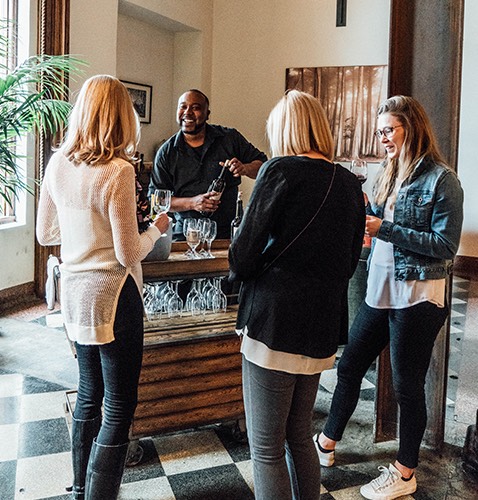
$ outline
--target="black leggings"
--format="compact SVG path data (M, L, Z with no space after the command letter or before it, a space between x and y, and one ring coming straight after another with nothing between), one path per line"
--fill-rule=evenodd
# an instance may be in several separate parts
M390 349L393 385L397 401L400 407L399 448L397 459L402 465L411 468L417 467L420 446L426 426L427 418L424 387L426 374L429 366L434 342L448 314L448 308L439 308L427 301L404 309L373 309L363 302L359 310L349 333L349 341L338 364L338 381L333 397L330 413L323 431L328 438L339 441L342 437L345 428L358 403L362 379L373 362L385 347L390 343Z
M82 345L75 342L79 369L79 384L74 418L81 420L88 420L100 415L103 403L103 419L97 442L104 445L120 445L128 441L129 430L137 403L137 390L142 361L143 345L143 306L140 294L133 278L129 275L120 294L114 325L114 342L101 345Z

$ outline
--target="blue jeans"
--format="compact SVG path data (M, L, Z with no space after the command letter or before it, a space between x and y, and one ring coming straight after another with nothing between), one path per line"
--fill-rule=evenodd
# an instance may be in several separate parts
M320 375L298 375L266 369L249 362L243 356L243 390L246 418L246 423L253 465L255 498L259 500L317 500L320 496L320 466L312 438L311 426L314 406Z
M338 381L333 397L330 412L323 432L329 438L337 441L341 439L347 423L355 409L359 398L361 382L369 367L385 347L390 344L391 365L394 391L400 409L398 462L409 468L417 467L420 446L426 426L427 419L425 395L425 380L430 361L435 340L448 315L448 308L439 308L428 301L403 309L375 309L362 302L349 333L349 340L338 365Z
M105 445L121 445L129 441L129 430L137 403L137 389L142 362L143 344L143 303L134 279L129 275L120 294L114 325L115 340L110 343L101 345L82 345L75 342L79 371L79 383L74 418L81 420L93 419L101 414L101 408L103 403L103 420L96 442Z

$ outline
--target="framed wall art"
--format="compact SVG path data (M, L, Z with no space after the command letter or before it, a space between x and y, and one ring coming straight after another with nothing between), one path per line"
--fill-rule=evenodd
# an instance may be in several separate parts
M336 142L336 161L349 161L353 158L359 157L372 162L379 162L383 153L379 143L375 137L377 109L380 103L386 98L387 88L387 66L356 66L301 68L286 68L286 89L297 89L311 94L318 97L326 112L333 136Z
M140 119L140 123L151 123L151 108L152 86L149 85L136 83L122 80L122 82L126 87L130 95L133 102L134 107L138 114Z

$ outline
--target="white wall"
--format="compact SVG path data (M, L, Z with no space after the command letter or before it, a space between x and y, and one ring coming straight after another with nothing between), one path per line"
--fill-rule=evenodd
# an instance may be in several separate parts
M152 86L152 108L150 124L141 123L141 140L138 151L144 153L146 161L151 161L159 143L170 136L172 132L170 120L172 109L172 105L174 54L174 34L128 16L119 15L118 20L117 55L117 75L119 79Z
M348 0L347 27L336 27L336 3L329 0L271 0L242 0L236 3L225 0L215 0L214 7L213 82L211 100L211 121L238 128L250 141L268 153L268 147L265 136L265 121L270 111L285 91L285 70L289 67L307 67L357 65L377 65L388 64L389 0ZM247 198L252 186L252 182L242 183Z
M478 196L475 195L478 184L477 151L476 147L478 107L478 67L476 63L476 56L478 52L478 38L476 28L478 21L478 2L474 0L465 0L465 25L464 30L462 87L460 121L460 129L458 163L458 172L465 194L465 214L463 232L459 251L459 255L478 257Z
M73 96L87 78L97 74L108 74L116 76L117 31L118 23L118 0L71 0L70 9L70 53L82 58L88 65L85 70L83 77L72 83L71 87Z

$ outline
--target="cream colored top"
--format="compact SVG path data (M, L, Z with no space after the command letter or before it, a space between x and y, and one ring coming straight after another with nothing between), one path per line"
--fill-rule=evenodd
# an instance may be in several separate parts
M102 165L73 164L59 150L52 157L46 170L39 201L36 232L39 243L43 245L61 245L61 307L68 338L81 344L104 344L114 340L113 327L119 295L128 275L132 275L142 296L142 276L141 261L150 252L161 233L156 227L152 226L139 235L136 216L135 174L133 166L125 160L117 159Z
M336 356L336 353L327 358L314 358L303 355L288 353L271 349L263 343L248 336L248 330L247 325L244 329L235 331L242 336L241 352L248 361L263 368L295 374L310 375L314 375L333 368Z

